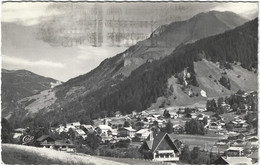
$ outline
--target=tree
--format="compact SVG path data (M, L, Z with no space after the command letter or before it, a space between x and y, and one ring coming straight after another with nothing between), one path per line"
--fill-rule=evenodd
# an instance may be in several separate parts
M222 107L221 106L224 101L223 97L219 97L217 103L218 103L218 107Z
M207 125L208 121L208 118L206 117L204 117L202 122L203 122L204 125Z
M228 124L225 124L225 126L228 131L232 131L234 128L234 124L230 123L226 123Z
M101 138L100 137L95 134L97 133L92 133L88 135L85 141L86 141L86 142L91 149L95 150L99 147L101 140Z
M188 146L186 144L181 152L180 157L180 161L184 163L190 163L191 161L191 153Z
M199 147L194 147L193 150L192 149L190 156L191 154L191 163L194 164L192 163L196 164L199 164L199 159L201 155L201 151L200 151Z
M165 128L167 133L170 134L173 132L173 125L169 119L167 123L166 122L166 127Z
M172 116L168 113L170 112L166 109L165 108L163 115L165 118L170 118Z
M209 111L213 111L214 112L217 106L216 107L216 103L214 99L210 100L207 100L206 107L208 112Z
M9 123L8 120L7 120L4 118L2 118L1 124L2 128L1 131L1 135L2 143L8 143L12 142L12 137L11 133L13 132L13 129Z
M204 135L205 133L204 124L201 122L195 119L191 119L191 120L186 122L185 125L186 132L189 134L199 134Z
M226 88L230 90L231 88L230 80L227 78L223 76L222 76L219 81L221 85L222 85Z
M92 119L91 119L89 115L84 115L86 116L82 116L80 120L80 124L93 125L94 123Z
M123 127L130 127L130 123L127 121L125 121Z
M76 136L75 131L71 128L69 128L68 133L68 134L72 141L74 141Z

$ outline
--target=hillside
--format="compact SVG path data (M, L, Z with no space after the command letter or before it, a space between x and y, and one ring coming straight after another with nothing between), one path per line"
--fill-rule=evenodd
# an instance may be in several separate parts
M53 86L54 86L57 81L51 78L49 78L38 75L26 70L8 70L2 69L2 85L1 89L2 93L1 92L2 104L2 116L5 117L11 113L16 107L15 102L25 97L27 97L38 93L41 91L49 89Z
M195 98L201 96L201 90L205 90L210 96L218 96L233 93L239 89L246 90L257 90L257 47L258 43L257 36L257 29L258 25L257 18L233 30L228 31L222 34L206 38L198 41L193 44L185 45L175 50L170 56L152 63L147 63L133 72L130 77L120 84L116 92L106 97L100 104L101 105L100 109L108 109L123 110L128 113L134 110L140 110L148 108L152 102L155 102L158 97L167 95L169 86L168 80L173 76L176 78L175 82L182 92L180 94L180 90L173 89L170 95L176 95L176 97L180 97L184 95ZM231 89L229 89L220 83L220 77L226 77L231 85ZM215 86L209 86L215 83ZM255 74L251 71L255 70Z
M88 155L77 155L46 148L40 148L22 145L8 144L2 144L2 161L7 164L66 164L70 165L72 164L93 165L108 165L112 164L119 165L124 164L110 160L106 160L101 158Z
M180 94L186 97L193 85L199 92L198 83L196 80L196 76L193 63L205 55L204 59L215 63L220 60L221 66L227 62L232 63L234 60L242 62L242 66L248 69L256 65L252 63L252 66L244 66L249 63L244 63L244 59L251 63L252 60L255 60L257 40L255 37L257 33L256 24L250 23L233 30L234 32L230 31L224 34L215 36L189 44L188 43L193 41L188 41L187 44L182 44L175 49L172 44L165 54L156 51L163 47L157 46L145 46L146 40L144 42L143 47L141 42L122 53L103 61L97 68L86 74L75 78L55 88L55 95L57 98L55 104L47 106L39 110L43 115L46 111L48 116L57 116L56 120L65 120L69 121L91 115L92 118L97 118L101 114L111 116L115 111L120 110L126 113L136 110L140 110L148 108L151 104L155 102L158 97L166 95L168 79L180 73L186 68L192 76L189 81L190 85L186 87ZM198 21L206 15L210 15L210 18L219 18L215 22L225 17L226 12L210 12L200 14L192 18ZM41 99L37 99L32 101L34 105L43 104ZM225 22L227 19L222 23L227 28L231 29L232 20L228 27ZM224 58L226 52L228 54L231 52L229 59ZM221 18L215 13L224 14ZM36 108L32 105L27 111ZM248 57L240 53L248 53ZM236 52L235 49L241 49L242 51ZM179 24L183 24L190 21L184 21ZM168 31L162 31L161 36ZM220 45L220 50L215 50L215 45L218 49ZM197 34L204 34L205 30ZM26 98L30 102L33 98ZM140 61L139 57L145 59ZM236 34L241 31L241 35ZM217 57L213 56L220 53ZM208 21L204 24L210 24ZM179 33L173 31L170 33ZM232 47L229 41L232 41ZM154 37L152 34L150 39ZM196 40L200 39L195 37ZM191 35L196 33L190 33ZM37 97L40 98L39 94Z
M94 91L104 86L108 86L113 85L119 82L124 78L128 77L131 73L134 70L148 61L151 61L162 58L169 55L178 45L187 43L192 42L205 37L221 33L225 31L241 25L247 21L238 15L230 12L224 12L210 11L212 12L202 13L197 15L186 21L179 22L175 22L171 24L160 27L146 40L138 42L137 44L131 47L124 52L113 57L105 60L96 68L90 72L84 75L71 79L58 89L58 91L63 91L60 93L66 93L66 97L74 97L73 93L76 91L83 95ZM160 43L155 45L153 42ZM232 20L228 22L227 19Z

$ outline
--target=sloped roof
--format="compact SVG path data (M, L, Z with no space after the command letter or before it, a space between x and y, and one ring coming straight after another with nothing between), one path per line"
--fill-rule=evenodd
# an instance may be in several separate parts
M242 157L220 157L227 162L227 164L233 165L240 164L244 164L251 165L252 164L251 159L252 158Z
M122 127L124 128L119 128L118 131L122 130L126 130L131 132L135 132L136 130L131 127Z
M149 132L149 129L141 129L135 133L140 134L138 133L142 134L146 132Z
M112 128L110 126L106 125L99 125L98 127L102 130L111 130Z
M258 157L258 152L253 152L252 154L248 156L248 158L257 159L258 159L259 155Z
M174 145L174 150L178 152L179 152L178 148L176 146L173 142L172 140L167 133L163 132L159 132L157 133L153 133L153 140L148 140L143 143L148 146L148 150L149 149L151 153L154 153L157 149L163 140L165 138L169 138L170 140L170 144L171 142L173 147ZM147 139L150 139L150 135L151 136L150 134Z
M71 141L67 140L57 140L54 142L55 146L72 146L73 144Z
M43 135L36 140L37 141L42 141L48 138L52 140L53 141L55 140L48 135Z
M226 150L228 151L229 150L242 151L244 149L241 147L230 147Z

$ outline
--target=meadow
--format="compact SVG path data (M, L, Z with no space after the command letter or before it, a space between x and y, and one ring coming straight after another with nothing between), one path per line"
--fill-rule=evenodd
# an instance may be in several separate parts
M8 164L58 164L71 165L75 164L80 165L112 165L110 164L117 165L121 165L124 163L113 162L115 161L106 160L92 156L88 155L77 155L55 150L44 148L40 148L28 146L11 144L2 144L2 159L3 163Z
M199 135L181 134L170 134L171 137L174 141L174 139L178 139L182 141L184 143L188 145L192 149L194 147L200 147L202 149L206 146L208 148L210 147L211 149L217 140L226 138L226 136L224 136L213 134Z

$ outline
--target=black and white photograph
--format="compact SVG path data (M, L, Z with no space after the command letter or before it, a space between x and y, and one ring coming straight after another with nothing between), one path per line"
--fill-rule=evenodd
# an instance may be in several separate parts
M259 165L258 140L258 51L259 1L101 1L46 1L1 1L1 164L16 164L101 165L184 165L188 164L245 165Z

